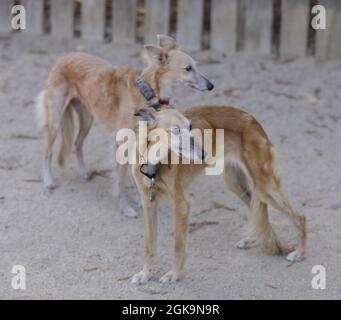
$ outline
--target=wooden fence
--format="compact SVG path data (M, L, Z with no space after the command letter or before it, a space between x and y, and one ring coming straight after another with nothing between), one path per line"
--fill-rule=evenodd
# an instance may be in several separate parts
M154 42L156 34L170 34L176 37L180 45L190 50L198 50L211 48L226 54L242 51L267 55L272 54L283 60L310 55L314 55L321 60L341 58L341 0L77 0L0 0L0 33L11 32L10 20L13 16L10 11L13 4L23 4L26 9L26 23L27 29L19 31L28 35L48 34L55 37L64 38L80 37L89 40L113 42L117 43ZM311 25L312 15L311 8L317 4L325 5L327 30L312 30Z

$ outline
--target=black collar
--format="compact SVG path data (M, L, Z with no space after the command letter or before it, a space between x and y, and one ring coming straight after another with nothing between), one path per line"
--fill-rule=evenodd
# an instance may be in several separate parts
M155 165L147 164L142 164L140 167L140 172L145 176L150 179L155 179L159 171L160 165L160 164Z

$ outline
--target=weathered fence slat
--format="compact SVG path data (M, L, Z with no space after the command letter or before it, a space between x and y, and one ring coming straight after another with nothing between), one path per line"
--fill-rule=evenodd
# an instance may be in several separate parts
M236 51L237 39L237 32L238 10L238 5L237 0L212 0L211 5L211 46L212 48L225 53L232 53Z
M137 0L114 0L113 3L113 15L112 13L113 19L113 41L119 43L134 43L136 39L136 22L137 4Z
M178 0L177 29L177 40L180 45L190 50L197 50L201 49L201 40L203 28L203 0Z
M144 23L144 43L156 43L156 34L168 34L169 30L170 10L170 0L145 0L145 9L146 11Z
M50 2L51 6L51 11L50 15L51 19L51 35L62 38L73 38L73 23L74 9L74 5L73 1L67 0L54 0Z
M305 56L307 48L308 27L309 21L309 14L310 0L282 0L281 14L282 12L281 21L279 54L281 60L287 60L299 57Z
M42 0L22 0L21 3L25 8L26 10L26 29L24 32L31 35L39 35L43 34L43 28L44 6L44 1Z
M320 4L324 6L326 10L326 29L320 29L316 30L315 55L318 60L335 59L341 59L341 2L338 0L320 0Z
M105 0L82 0L81 14L82 24L82 38L92 40L97 40L101 41L104 37L105 19Z
M11 10L13 6L13 0L1 0L0 3L0 33L8 33L12 30L11 25L11 21L12 17Z
M246 52L253 53L267 54L271 53L272 30L273 8L273 0L245 0L245 17L244 40L244 49Z

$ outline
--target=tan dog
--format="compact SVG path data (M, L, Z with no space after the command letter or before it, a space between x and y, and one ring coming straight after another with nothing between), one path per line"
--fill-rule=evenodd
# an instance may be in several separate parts
M58 60L49 75L45 90L40 94L37 105L37 110L41 125L47 129L47 138L44 169L44 183L47 188L52 188L56 186L52 173L51 163L53 146L58 133L61 132L62 140L59 156L59 164L63 165L65 156L70 153L74 139L73 111L77 112L80 122L80 129L75 144L80 173L83 178L88 179L90 175L85 166L83 158L83 143L91 127L94 115L111 133L123 128L133 128L136 121L133 115L138 108L148 105L154 107L167 102L171 95L172 86L179 82L202 91L214 89L212 83L201 74L192 58L178 49L175 40L167 36L158 35L159 46L149 45L144 47L149 65L142 72L130 66L115 67L96 57L85 53L73 53L65 55ZM118 165L118 173L116 190L120 203L120 211L128 216L137 216L136 212L128 205L125 188L125 179L128 165ZM156 95L150 97L151 93Z
M191 127L200 129L199 133L206 129L212 129L215 136L217 129L224 129L224 176L227 188L238 196L250 209L250 236L237 243L237 248L249 248L253 246L260 245L272 254L276 254L288 252L279 242L270 224L268 216L268 205L272 206L287 216L297 229L298 237L298 243L295 249L287 255L287 260L296 261L303 259L305 254L306 236L305 216L292 207L282 192L280 178L277 172L274 147L262 127L253 116L244 111L232 107L212 105L190 107L182 114L174 109L164 110L155 113L145 109L136 114L149 123L149 132L153 132L154 128L163 129L168 134L170 142L173 135L182 135L185 139L191 134ZM195 164L162 164L154 167L154 184L151 186L151 179L142 174L140 165L136 164L132 167L133 175L141 195L144 214L145 234L145 254L143 270L133 277L132 282L138 284L148 281L153 257L155 256L157 227L157 206L161 195L166 195L171 203L173 209L174 231L175 242L174 247L174 261L172 269L159 280L163 283L176 281L184 267L185 259L185 245L188 223L189 205L185 195L185 189L197 174L205 168L205 164ZM202 149L202 144L190 142L190 150L184 150L176 144L169 143L167 146L170 153L175 153L183 157L191 155L192 160L205 154ZM213 136L213 154L217 150ZM148 142L147 149L151 148L155 142ZM139 150L140 156L143 151ZM153 197L150 196L153 191Z

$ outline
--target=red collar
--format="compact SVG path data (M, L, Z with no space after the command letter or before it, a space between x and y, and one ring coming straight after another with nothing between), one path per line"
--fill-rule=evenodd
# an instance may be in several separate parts
M160 97L159 102L160 105L169 106L170 100L169 98L161 98Z

